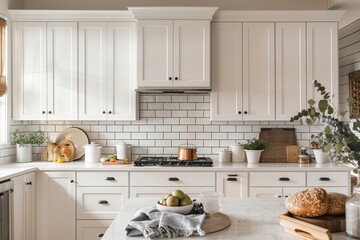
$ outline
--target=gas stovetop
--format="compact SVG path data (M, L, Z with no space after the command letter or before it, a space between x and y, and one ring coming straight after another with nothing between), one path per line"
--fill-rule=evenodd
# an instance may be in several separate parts
M134 161L134 166L163 166L184 167L188 166L195 167L211 167L213 166L213 162L210 158L206 157L201 157L195 160L179 160L175 157L140 157Z

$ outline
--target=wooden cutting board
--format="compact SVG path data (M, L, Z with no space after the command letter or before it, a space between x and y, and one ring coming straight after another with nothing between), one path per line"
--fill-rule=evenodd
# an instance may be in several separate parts
M259 139L264 140L266 144L265 150L262 152L260 162L269 163L287 163L286 145L296 145L296 139L295 128L261 128L261 133L260 131Z
M286 148L287 162L292 163L298 163L298 157L299 149L297 145L287 145Z
M102 165L124 165L131 164L131 162L129 161L118 161L112 162L108 161L106 162L102 162Z
M202 226L202 228L205 232L206 234L216 232L224 229L230 226L231 225L231 221L229 217L228 216L220 212L215 214L207 216Z
M345 219L345 215L335 216L331 216L327 215L319 217L311 218L300 217L298 216L292 215L292 217L305 222L324 228L328 229L331 232L342 232L346 230Z

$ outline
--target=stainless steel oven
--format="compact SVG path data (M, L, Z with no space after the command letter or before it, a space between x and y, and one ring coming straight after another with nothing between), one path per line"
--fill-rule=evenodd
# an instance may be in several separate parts
M12 240L12 229L13 201L13 181L9 180L4 181L0 182L0 240Z

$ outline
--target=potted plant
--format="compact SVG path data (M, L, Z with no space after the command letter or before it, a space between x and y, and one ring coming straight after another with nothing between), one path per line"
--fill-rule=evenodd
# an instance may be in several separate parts
M258 163L260 159L261 153L265 148L266 143L262 140L261 140L254 138L250 140L247 140L247 143L243 145L243 147L246 153L248 163Z
M340 113L334 105L332 101L333 96L328 92L326 92L325 87L315 80L314 85L317 91L321 93L322 98L317 102L313 99L308 100L309 107L301 111L295 116L290 119L290 121L298 121L302 124L314 125L315 124L324 124L324 130L311 136L317 140L320 149L328 154L333 162L351 165L355 168L354 170L358 175L358 185L355 187L353 195L346 200L346 231L348 235L358 238L360 238L360 235L357 229L360 227L359 223L360 221L358 213L360 210L360 186L359 182L360 146L360 139L356 134L360 133L360 120L358 119L351 121L346 120L344 116L346 112ZM354 99L347 98L347 101L350 107L354 104Z
M31 162L32 160L32 144L39 145L45 142L44 132L40 131L27 133L21 133L18 128L14 131L10 133L11 144L16 144L17 148L16 147L17 162Z
M329 158L328 153L324 152L321 148L319 142L323 142L322 141L321 139L317 139L317 137L316 135L314 140L313 138L314 142L313 140L310 144L310 149L313 151L316 163L321 164L327 163Z

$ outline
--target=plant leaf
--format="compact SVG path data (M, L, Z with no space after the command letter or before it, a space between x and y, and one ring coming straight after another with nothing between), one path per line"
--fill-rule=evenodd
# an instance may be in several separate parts
M309 99L308 102L309 105L311 106L315 104L316 103L315 100L311 99Z
M307 118L306 117L306 121L307 125L311 125L312 123L311 119Z
M323 99L319 101L318 105L319 109L321 112L325 112L326 108L327 110L328 105L328 101Z
M342 143L337 143L339 144L336 144L335 148L337 152L340 152L344 146Z
M329 125L327 125L324 130L324 131L326 135L330 135L331 133L331 129Z
M325 152L329 152L331 148L331 143L329 142L325 147L325 149L324 147Z
M302 119L299 120L300 125L304 125L304 123Z
M327 109L328 113L329 115L330 113L330 115L334 113L334 109L329 105Z

